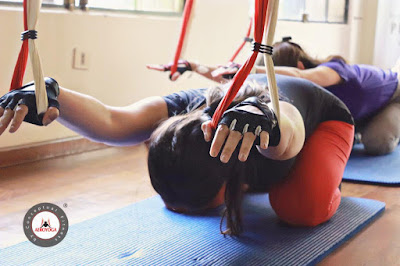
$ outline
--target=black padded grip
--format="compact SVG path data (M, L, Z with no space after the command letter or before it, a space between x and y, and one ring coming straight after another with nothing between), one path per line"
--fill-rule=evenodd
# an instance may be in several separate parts
M185 72L188 71L192 71L192 68L189 62L185 60L179 60L177 66L177 73L178 71L181 75ZM168 65L164 66L165 71L167 71L171 70L172 65ZM170 80L172 76L173 75L170 75Z
M235 119L234 128L231 128L231 130L238 131L242 133L247 126L246 132L253 132L257 137L253 145L260 145L260 140L259 136L260 132L265 131L269 133L269 146L276 146L279 144L281 135L279 125L275 113L271 110L267 104L256 97L251 97L231 108L224 112L224 113L219 124L224 124L230 127ZM256 107L262 111L263 115L251 113L244 110L238 108L247 105L251 105ZM257 128L259 132L256 132Z
M36 101L35 91L31 88L35 83L31 82L18 89L9 92L0 98L0 107L5 108L9 108L14 110L16 106L22 104L28 106L28 114L25 116L24 121L29 123L38 125L42 126L43 114L37 114ZM59 93L59 87L58 82L51 78L45 78L45 82L48 99L48 107L55 107L59 110L59 104L57 100Z

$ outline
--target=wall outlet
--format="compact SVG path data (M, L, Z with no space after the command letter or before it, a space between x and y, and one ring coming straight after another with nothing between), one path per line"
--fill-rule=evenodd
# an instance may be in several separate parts
M73 69L86 70L90 69L89 68L89 64L90 58L88 52L82 49L78 48L74 48L73 51Z

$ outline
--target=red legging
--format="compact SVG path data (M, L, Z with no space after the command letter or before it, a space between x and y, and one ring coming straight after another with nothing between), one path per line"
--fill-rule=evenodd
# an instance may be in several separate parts
M303 148L297 157L296 162L287 180L271 189L269 195L271 206L279 217L284 221L292 225L305 226L314 226L322 223L328 220L333 216L340 204L341 194L339 187L345 167L349 157L352 148L354 132L354 126L344 122L338 121L327 121L320 124L314 132L307 140Z
M269 193L270 202L277 215L284 221L292 225L307 226L314 226L324 222L330 219L336 211L340 203L341 194L338 188L341 181L345 166L347 162L352 148L354 132L354 126L344 122L338 121L328 121L320 124L314 132L307 140L303 148L297 157L295 164L286 181L274 187ZM223 185L217 194L207 207L211 209L224 203L225 185ZM171 209L177 212L186 212L186 209L178 208L173 208L167 205L167 208Z

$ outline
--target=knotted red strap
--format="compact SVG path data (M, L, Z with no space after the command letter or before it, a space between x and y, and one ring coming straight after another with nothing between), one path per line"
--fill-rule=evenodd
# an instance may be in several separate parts
M186 34L187 28L190 18L194 1L195 0L187 0L185 4L185 6L183 14L183 19L180 36L179 38L178 45L176 50L174 59L173 64L171 68L171 72L170 75L172 76L177 70L178 61L180 57Z
M247 41L247 40L250 36L253 22L253 19L250 19L249 27L248 28L245 39L243 41L239 47L229 61L230 62L234 62L234 61L245 45Z
M253 67L259 52L255 51L253 53L242 66L237 73L234 78L226 94L219 104L213 116L211 125L214 130L217 126L219 121L223 114L227 109L234 99L237 93L243 84L250 72ZM266 18L266 13L268 4L268 0L255 0L255 12L254 21L255 25L254 34L255 42L260 43L262 42L263 37Z
M22 87L24 75L25 73L28 57L29 51L28 39L24 39L22 43L21 49L15 66L11 84L10 87L10 91ZM28 30L27 19L27 0L23 0L23 13L24 27L24 31Z

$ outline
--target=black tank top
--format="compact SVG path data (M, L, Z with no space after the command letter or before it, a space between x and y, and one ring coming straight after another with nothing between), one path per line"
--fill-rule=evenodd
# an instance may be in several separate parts
M354 125L353 119L348 109L343 102L331 93L319 86L307 80L280 75L276 75L277 84L281 98L295 106L299 111L304 121L306 136L306 140L315 130L319 124L325 121L333 120L345 122ZM272 185L284 179L289 173L296 159L296 157L283 161L277 161L266 158L253 148L249 157L246 163L247 182L252 190L259 191L265 191ZM167 102L169 116L183 114L205 104L205 93L207 89L193 89L171 94L162 98ZM262 74L249 75L248 80L253 80L262 85L267 84L267 76Z

